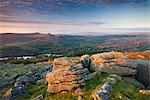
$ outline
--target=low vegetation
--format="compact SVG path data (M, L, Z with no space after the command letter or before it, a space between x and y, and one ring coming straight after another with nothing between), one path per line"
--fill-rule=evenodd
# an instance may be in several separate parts
M139 88L130 83L126 81L122 80L121 81L119 80L112 88L112 90L109 95L111 99L112 100L119 100L117 99L125 100L129 98L132 100L149 100L150 96L146 95L148 96L143 96L139 94Z
M28 64L35 63L33 64L40 62L49 61L47 60L52 60L53 58L46 57L42 56L44 57L38 57L30 59L16 59L8 60L4 61L7 63L14 64Z
M31 70L35 68L38 70L40 68L45 66L45 64L43 62L51 60L53 60L53 58L44 57L40 57L36 58L23 60L24 59L16 60L5 61L11 64L0 64L0 78L5 77L4 74L4 73L11 77L15 74L17 73L22 74L24 74ZM113 85L112 89L109 95L110 99L111 100L119 100L117 99L125 100L129 98L132 100L148 100L149 97L150 99L150 96L143 96L139 94L139 92L140 88L132 84L132 82L127 81L122 79L122 80L117 81L117 83ZM29 84L31 85L27 86L28 96L24 97L18 97L19 100L33 99L34 98L39 95L43 95L44 99L47 100L77 100L78 98L78 96L76 96L69 92L65 93L61 93L53 94L47 92L47 84L45 84L46 79L41 79L43 80L34 84ZM95 77L85 82L86 84L83 88L82 86L83 92L83 100L92 100L92 96L93 92L105 82L107 77L110 74L108 73L97 73ZM133 59L138 59L135 57L143 57L147 60L149 60L149 56L148 56L150 52L141 52L141 55L140 52L126 52L125 55L128 55L129 58L132 58L133 55ZM0 91L0 97L4 95L4 94L13 86L9 85L5 87L3 87ZM125 56L122 53L114 56L119 57ZM39 64L34 64L34 63L38 63ZM137 56L140 55L142 56ZM143 58L138 58L141 59Z
M148 100L149 97L147 96L140 96L139 92L139 88L124 80L120 80L122 81L117 81L117 82L112 88L112 90L109 95L111 100L119 100L117 99L126 100L128 98L130 98L132 100ZM42 94L43 95L45 100L77 100L78 96L76 96L71 93L62 93L52 94L47 92L47 86L42 84L34 84L27 87L29 95L30 96L24 97L18 97L21 99L25 99L29 98L32 99L36 97L37 96ZM83 100L92 100L92 94L95 90L96 88L101 86L106 80L105 81L106 77L110 74L104 73L98 73L95 77L91 79L86 81L86 85L83 88Z

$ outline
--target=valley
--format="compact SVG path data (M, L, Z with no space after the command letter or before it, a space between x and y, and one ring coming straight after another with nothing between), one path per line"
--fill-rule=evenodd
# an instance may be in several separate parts
M2 33L4 34L0 34L1 47L0 48L0 57L9 57L26 56L30 56L44 54L48 53L49 54L62 54L65 56L76 56L86 54L91 54L99 52L112 51L123 51L121 52L130 51L149 51L150 47L149 33L140 34L136 35L128 35L106 35L100 36L102 35L96 36L89 36L69 35L57 35L47 34L33 33L27 34L7 33Z

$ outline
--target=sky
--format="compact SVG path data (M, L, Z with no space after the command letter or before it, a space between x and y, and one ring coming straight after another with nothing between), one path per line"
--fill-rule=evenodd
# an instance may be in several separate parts
M137 31L141 32L150 31L150 0L0 0L0 33L4 33L8 32L15 33L30 33L34 32L58 34L73 34L95 32L99 33L106 32L120 32Z

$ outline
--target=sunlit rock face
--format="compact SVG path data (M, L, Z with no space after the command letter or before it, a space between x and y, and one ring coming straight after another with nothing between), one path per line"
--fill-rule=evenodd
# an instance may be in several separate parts
M95 54L91 56L91 64L90 69L93 71L106 72L113 73L121 75L135 75L137 72L137 64L130 61L123 53L117 52L108 52L104 53L101 53Z
M46 75L46 79L48 82L48 92L52 93L56 93L66 91L71 91L73 92L77 90L83 86L85 85L84 77L88 75L89 74L89 70L86 68L84 68L82 63L80 63L80 59L78 57L76 58L70 58L65 57L61 58L58 58L54 60L53 67L53 71L49 73Z
M53 70L62 69L69 67L72 65L74 65L80 63L80 58L78 57L61 57L63 58L58 58L54 59L53 66Z
M85 85L85 80L89 73L93 71L96 72L105 72L112 73L120 75L135 75L137 72L137 67L136 63L131 62L123 53L117 52L108 52L104 53L101 53L95 54L91 56L87 55L84 55L79 58L80 57L63 57L54 59L52 72L51 72L46 75L46 79L48 82L48 92L52 93L56 93L66 91L73 91L73 92Z

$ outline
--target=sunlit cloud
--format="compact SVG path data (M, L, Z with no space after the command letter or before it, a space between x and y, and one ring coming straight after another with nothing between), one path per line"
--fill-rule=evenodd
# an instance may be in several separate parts
M106 30L112 29L117 30L128 28L138 28L143 30L150 27L148 24L148 14L149 0L0 0L0 32L38 32L36 31L43 32L65 33L67 32L71 33L72 32L82 32L91 31L98 32L104 29L108 29Z

